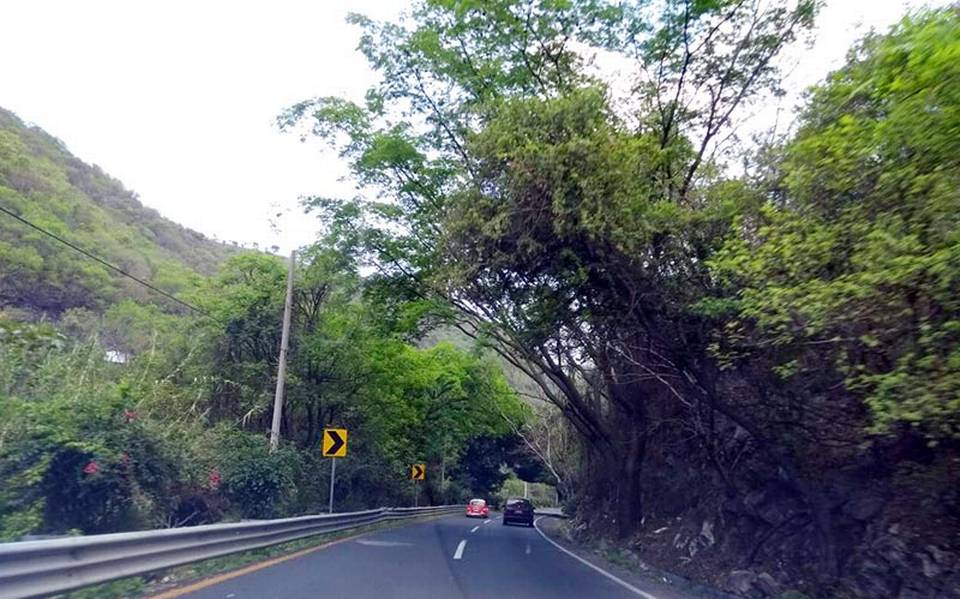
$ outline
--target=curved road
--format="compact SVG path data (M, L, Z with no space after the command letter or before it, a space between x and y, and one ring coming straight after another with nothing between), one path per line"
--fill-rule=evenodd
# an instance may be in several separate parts
M534 529L520 526L503 526L496 515L486 521L454 516L378 532L342 542L178 596L194 599L312 598L323 597L359 599L395 597L410 598L524 598L660 599L644 592L627 588L557 549Z

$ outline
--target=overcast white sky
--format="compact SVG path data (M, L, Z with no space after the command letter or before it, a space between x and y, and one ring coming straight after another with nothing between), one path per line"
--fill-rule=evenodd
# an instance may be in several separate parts
M218 239L280 247L283 252L313 240L318 225L296 208L299 195L350 196L353 187L337 180L347 172L334 155L277 131L273 120L282 109L300 100L319 95L342 95L359 101L375 77L357 51L358 31L344 22L350 10L379 18L394 17L407 2L383 0L272 0L268 2L202 1L131 2L127 0L4 0L0 8L3 33L0 37L0 105L63 140L75 155L104 169L140 195L142 202L174 220ZM797 93L840 64L849 45L868 28L886 28L910 9L939 0L829 0L820 17L818 38L787 83ZM270 219L280 210L287 213L279 233L271 229Z

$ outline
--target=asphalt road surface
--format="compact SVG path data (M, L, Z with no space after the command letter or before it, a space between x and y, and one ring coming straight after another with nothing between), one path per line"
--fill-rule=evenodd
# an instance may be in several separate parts
M184 594L190 599L319 598L491 598L612 599L661 598L627 588L558 549L532 528L502 525L498 515L492 515L490 520L469 519L462 516L447 517L362 536Z

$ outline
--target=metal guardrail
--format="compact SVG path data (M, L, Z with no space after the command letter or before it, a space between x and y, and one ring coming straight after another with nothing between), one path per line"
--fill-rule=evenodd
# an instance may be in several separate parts
M155 530L74 537L50 540L30 541L0 544L0 598L38 597L71 590L120 578L137 575L225 555L287 542L315 535L341 531L381 522L402 520L461 511L463 507L459 505L418 508L384 508L355 512Z

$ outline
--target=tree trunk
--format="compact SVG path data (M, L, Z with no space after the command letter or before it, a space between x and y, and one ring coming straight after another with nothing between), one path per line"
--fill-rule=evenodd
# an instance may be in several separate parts
M317 410L314 402L309 402L306 407L307 411L307 432L305 441L306 447L312 447L316 444L317 426L317 418L316 414Z
M643 515L642 494L642 476L646 445L645 427L641 419L634 418L627 434L628 438L624 459L619 463L623 464L621 479L623 483L623 490L619 499L618 533L621 538L627 537L637 531L640 527Z

